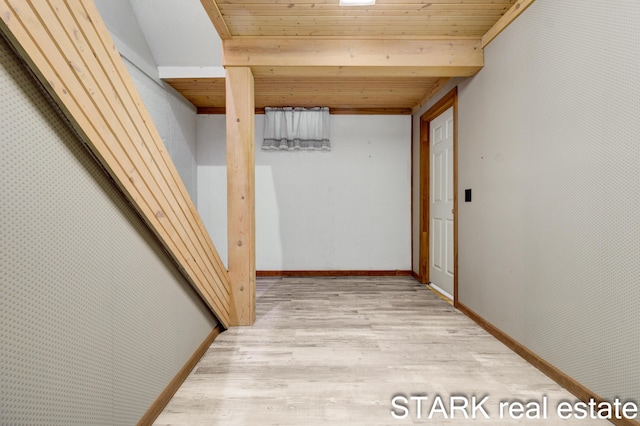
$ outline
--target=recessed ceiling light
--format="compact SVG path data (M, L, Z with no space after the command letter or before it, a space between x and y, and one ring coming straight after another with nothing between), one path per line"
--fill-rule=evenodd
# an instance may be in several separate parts
M373 5L375 4L375 0L340 0L340 6L360 6Z

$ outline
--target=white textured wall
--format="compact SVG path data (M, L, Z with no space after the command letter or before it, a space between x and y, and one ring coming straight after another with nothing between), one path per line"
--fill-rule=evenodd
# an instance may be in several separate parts
M193 106L183 101L180 97L153 80L125 58L125 63L137 89L156 127L173 162L193 201L197 202L197 174L196 151L197 147L196 136L196 120L197 114Z
M156 71L156 62L146 40L137 20L130 2L130 0L93 0L118 50L130 60L147 73L153 75Z
M0 425L134 425L183 366L216 324L215 319L160 246L157 240L69 126L54 110L22 63L0 38L0 88L3 98L0 110L0 323Z
M473 188L473 203L459 203L459 298L461 302L573 378L605 398L640 399L640 175L640 3L634 0L538 0L485 50L485 68L459 87L459 195L466 188Z
M196 108L172 88L158 78L157 65L137 20L129 0L97 0L96 5L118 49L140 95L164 143L166 148L182 179L193 201L197 203L196 142Z
M209 67L222 65L222 42L206 11L199 0L179 0L179 8L175 0L125 0L129 1L156 61L158 65L163 66Z
M264 115L256 115L256 199L257 269L263 270L410 270L410 116L331 116L332 152L263 152L259 149L263 131ZM198 116L198 188L199 210L218 250L226 263L227 247L225 139L225 116Z

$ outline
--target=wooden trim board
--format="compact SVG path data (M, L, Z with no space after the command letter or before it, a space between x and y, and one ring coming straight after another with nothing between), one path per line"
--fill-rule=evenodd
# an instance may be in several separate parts
M499 329L462 303L458 301L456 304L456 308L505 345L532 365L584 402L594 399L598 403L605 400L570 376L563 372ZM611 419L610 421L615 424L621 426L640 426L639 422L627 419Z
M161 413L174 395L208 349L216 338L222 331L222 327L218 324L205 339L181 369L157 398L138 422L137 424L140 426L152 425L155 420Z
M425 284L429 282L429 269L428 265L429 253L429 225L428 227L430 210L429 185L430 161L429 130L430 132L429 122L424 119L425 115L420 117L419 146L419 198L419 215L417 220L419 221L418 234L418 279L421 283Z
M427 284L427 288L437 296L441 299L448 303L452 305L454 305L454 301L452 300L447 296L431 285Z
M529 7L536 0L517 0L514 5L488 30L482 38L482 48L484 49L492 41L509 25Z
M257 271L256 273L257 277L335 277L358 276L365 276L369 277L376 276L411 276L413 272L404 270L294 270L284 271L281 270L277 271Z
M216 0L201 0L201 3L220 37L223 40L231 39L232 35L221 13L217 4Z
M454 301L440 292L432 286L426 283L426 287L437 296L441 299L448 303L452 305L454 305ZM420 282L420 276L415 272L410 270L410 274L416 281Z
M415 240L413 231L415 218L414 211L414 168L415 164L414 151L414 117L412 113L410 124L411 128L410 139L410 205L410 240L411 250L410 254L411 258L411 271L412 275L415 268L414 261L414 253L415 255L414 244Z
M454 254L453 302L456 307L458 286L458 149L457 86L444 96L420 117L420 194L419 235L420 241L419 250L419 281L423 283L429 283L429 220L430 199L429 195L430 181L430 132L429 123L449 108L453 107L454 130L453 145L453 189L454 193L453 210L454 232Z
M335 115L411 115L411 108L330 108L330 114Z
M433 86L425 95L421 101L412 108L412 113L416 114L415 113L424 105L440 90L452 79L449 77L439 78Z
M411 108L330 108L330 114L333 115L411 115ZM222 107L197 107L197 114L208 115L206 114L215 115L222 115L226 114L226 108ZM265 108L255 108L254 113L257 114L265 114Z

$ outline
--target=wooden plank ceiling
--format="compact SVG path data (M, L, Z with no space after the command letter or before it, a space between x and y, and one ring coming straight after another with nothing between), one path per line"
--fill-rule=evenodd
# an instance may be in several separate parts
M482 57L468 60L466 51L477 48L482 56L482 37L495 32L496 23L524 10L533 0L379 0L372 6L339 6L339 0L200 0L223 40L226 66L250 66L255 77L255 103L257 110L269 106L328 106L336 112L355 113L393 113L408 114L423 103L450 77L472 75L482 67ZM207 78L165 79L204 113L224 112L225 104L225 79ZM360 59L376 49L383 49L391 67L373 57ZM262 51L273 50L277 49L271 62L260 56ZM396 59L405 43L413 43L404 58ZM345 46L343 51L329 52L332 45ZM432 67L428 55L435 55ZM356 51L361 57L352 60Z
M374 6L361 6L341 7L336 0L218 0L216 2L232 37L238 36L333 37L381 38L460 37L480 38L511 6L516 0L378 0Z

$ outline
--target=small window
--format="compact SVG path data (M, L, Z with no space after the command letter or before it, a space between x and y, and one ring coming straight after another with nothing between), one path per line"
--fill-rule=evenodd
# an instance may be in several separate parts
M300 150L331 151L329 136L330 120L329 107L304 108L300 107L287 107L281 108L265 107L265 124L262 150L276 151L281 150L293 151Z

